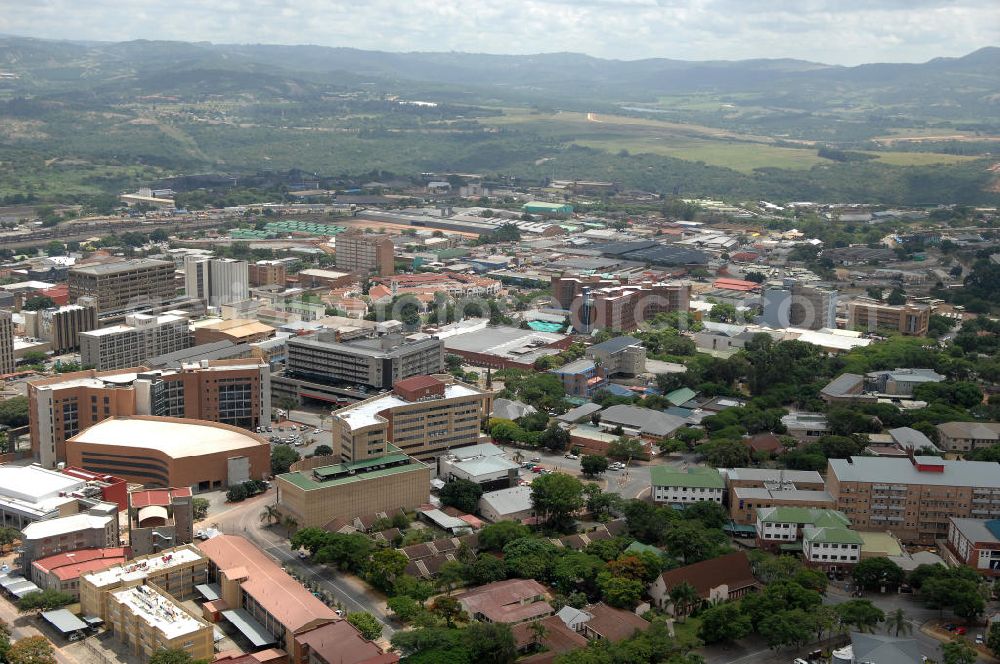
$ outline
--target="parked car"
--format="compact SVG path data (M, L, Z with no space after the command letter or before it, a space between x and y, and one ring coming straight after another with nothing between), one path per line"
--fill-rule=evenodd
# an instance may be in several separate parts
M531 469L533 473L541 473L544 469L543 467L539 466L535 466L531 468Z
M954 631L958 635L965 635L967 632L967 628L963 626L957 626Z
M313 430L314 435L315 434L321 434L322 432L322 430L318 428L317 428Z
M530 459L531 462L536 463L540 462L542 458L538 457L534 457Z
M575 460L579 458L577 454L568 453L564 455L564 458L572 460Z
M980 645L984 644L984 638L982 634L977 634L975 638L975 641L976 645Z

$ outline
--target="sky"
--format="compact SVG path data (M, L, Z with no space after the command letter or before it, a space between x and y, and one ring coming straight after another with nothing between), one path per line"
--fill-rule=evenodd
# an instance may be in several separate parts
M833 64L853 65L868 62L922 62L938 56L961 56L984 46L1000 45L1000 0L377 0L55 0L0 0L0 33L56 39L119 41L134 39L160 39L225 43L311 44L391 51L450 51L521 54L567 51L619 59L662 57L687 60L770 58L789 57Z

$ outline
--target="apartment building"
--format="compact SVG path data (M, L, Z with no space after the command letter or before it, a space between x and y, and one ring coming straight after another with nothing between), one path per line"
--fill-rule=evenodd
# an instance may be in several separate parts
M585 288L589 291L596 289L616 287L623 284L626 280L615 278L608 278L597 275L587 276L551 276L551 285L553 297L563 310L572 310L582 304L576 300L582 297Z
M283 515L293 518L302 527L322 527L337 519L350 519L363 515L395 512L401 509L411 511L428 502L432 468L387 445L387 455L287 473L276 477L279 509Z
M796 542L804 537L808 529L849 529L851 525L850 519L842 513L832 509L791 507L782 506L757 508L755 526L758 545L762 548L777 551L781 546ZM852 558L851 562L857 562L860 557L860 541L853 549L854 555L843 558L843 563ZM810 533L814 541L817 533Z
M348 272L355 272L361 274L375 274L379 276L388 276L394 274L394 245L391 239L385 235L380 235L348 232L338 235L336 239L335 264L338 270Z
M285 264L281 261L260 261L255 263L248 265L248 278L250 287L260 287L274 285L284 285L286 278L286 271Z
M799 489L790 484L779 487L735 487L729 491L729 513L733 521L742 525L754 525L759 510L779 507L813 509L833 509L837 502L830 492L823 490Z
M682 506L708 500L722 505L725 482L717 469L698 466L692 466L685 470L678 469L663 465L650 466L652 499L655 503Z
M14 326L11 312L7 310L0 310L0 375L4 375L14 373L16 366L14 354Z
M954 452L964 452L991 447L1000 443L1000 423L992 422L947 422L936 425L939 435L939 447L947 451Z
M80 577L86 574L100 571L126 563L129 556L129 547L115 547L80 549L64 553L60 553L34 560L31 566L31 581L44 590L53 590L73 595L74 601L79 601L79 591Z
M129 542L133 555L147 555L164 549L193 542L193 502L191 489L187 487L134 491L129 494L128 524L129 532Z
M763 311L761 322L768 327L779 329L791 327L817 330L825 328L836 329L836 319L837 291L830 288L802 283L794 279L786 279L781 285L769 285L763 290Z
M580 300L579 309L571 312L578 318L581 331L604 330L629 331L634 330L657 314L678 311L688 311L690 303L690 284L677 282L644 283L600 288L585 291Z
M619 336L604 342L590 346L585 351L585 355L599 365L606 376L621 374L632 376L645 372L646 354L646 349L638 338L627 336Z
M36 311L23 311L25 322L25 335L49 341L51 350L56 354L64 354L77 350L79 346L78 334L98 328L98 318L96 304L93 298L83 297L74 305L67 305Z
M947 536L950 518L994 519L1000 516L1000 475L994 462L948 460L932 456L900 457L856 457L828 460L827 488L836 501L836 507L850 518L858 530L887 530L904 542L930 544Z
M922 337L927 335L930 316L932 312L930 305L916 304L892 305L886 304L867 298L859 298L848 303L848 328L853 329L860 329L875 332L881 329L886 330L897 331L905 335Z
M175 268L173 262L142 258L74 267L69 270L68 282L70 301L75 302L84 295L94 298L100 316L104 317L160 303L174 298L178 292L175 283Z
M153 584L178 600L185 601L196 596L196 586L208 583L210 561L199 548L191 544L170 548L154 554L134 558L124 564L82 576L80 580L80 594L81 612L85 615L96 616L108 621L108 597L112 592L145 584Z
M338 342L335 332L321 332L315 335L288 339L287 375L328 385L341 383L389 389L398 381L414 376L441 373L444 368L444 344L435 337L417 341L407 341L400 335L387 335L382 337Z
M227 258L214 258L188 255L184 259L185 296L204 300L209 306L216 307L238 301L246 300L249 295L249 286L248 265L246 261Z
M492 392L484 392L472 386L452 380L442 380L432 376L416 376L396 382L390 394L375 397L333 412L331 424L332 439L344 462L361 461L386 454L387 442L399 448L406 454L421 460L427 460L456 448L477 443L482 426L492 411Z
M985 520L981 519L957 518L951 517L949 521L946 544L944 553L952 564L965 565L988 577L1000 577L1000 519Z
M28 383L30 438L33 452L43 467L52 468L66 459L65 441L80 432L110 417L125 417L137 415L151 415L211 421L253 430L270 422L271 396L269 366L261 360L212 360L183 365L179 369L151 370L141 366L109 371L88 370L33 380Z
M115 639L122 643L130 653L148 662L153 653L160 650L179 650L188 653L193 661L211 659L214 655L214 640L213 625L189 610L155 585L146 583L110 592L107 596L105 625Z
M188 318L174 313L156 315L132 314L126 316L125 325L116 325L79 333L81 361L85 366L91 366L100 371L136 366L153 357L186 349L192 345Z

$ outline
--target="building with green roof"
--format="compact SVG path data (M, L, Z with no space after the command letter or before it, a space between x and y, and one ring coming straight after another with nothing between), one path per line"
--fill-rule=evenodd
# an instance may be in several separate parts
M573 206L566 203L553 203L537 201L531 201L522 206L523 211L530 214L555 215L568 215L573 213Z
M332 464L297 470L277 476L278 506L283 516L293 518L300 527L322 527L336 520L351 520L356 517L378 514L390 515L401 510L411 511L428 502L431 476L431 468L391 445L387 445L387 453L383 456L351 462Z
M805 526L803 530L802 552L804 560L809 564L820 567L827 571L836 571L844 566L856 564L860 561L864 540L860 534L846 527L828 526L821 527Z
M840 511L829 509L810 508L786 506L758 508L756 525L758 542L763 547L769 546L773 548L797 542L803 535L806 529L832 529L848 530L851 525L850 519ZM861 540L858 536L858 551L860 555Z
M725 483L718 469L702 466L692 466L684 470L663 465L650 466L651 490L654 503L678 506L704 501L722 503Z

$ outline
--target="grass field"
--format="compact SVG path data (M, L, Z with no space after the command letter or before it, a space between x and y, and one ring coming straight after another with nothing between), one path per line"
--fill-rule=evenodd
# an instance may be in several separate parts
M879 151L865 153L875 156L883 163L896 166L918 166L936 164L952 164L976 159L980 157L927 152L907 152L903 151L893 152L883 152Z
M758 168L771 167L796 170L808 169L827 160L817 157L816 150L788 148L757 144L728 141L697 140L681 142L668 140L662 141L600 140L587 139L574 141L575 144L611 152L618 152L623 149L632 154L651 153L728 168L748 174Z

